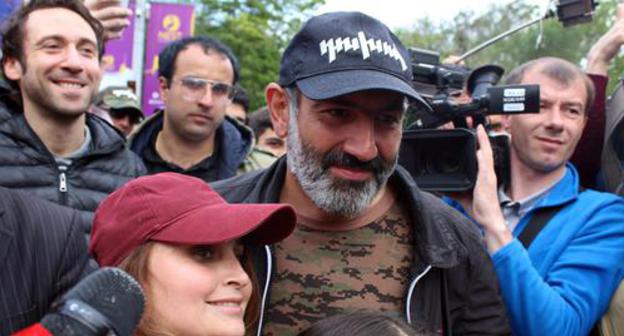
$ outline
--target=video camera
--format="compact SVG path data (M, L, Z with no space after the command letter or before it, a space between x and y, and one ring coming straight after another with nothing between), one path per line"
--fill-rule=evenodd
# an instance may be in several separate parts
M477 171L476 151L477 147L476 132L466 124L466 117L473 117L473 128L482 123L488 130L487 115L496 114L538 113L540 104L539 85L512 85L496 86L504 71L501 67L493 65L482 66L473 71L461 66L441 64L437 53L411 47L410 52L414 77L413 86L428 102L429 106L420 103L410 106L406 117L407 123L402 139L398 162L411 173L419 187L426 190L448 192L472 190L476 181ZM489 134L494 154L495 168L499 183L506 183L509 179L509 136L505 134ZM470 102L460 104L459 99L465 84ZM454 122L455 129L435 129L449 122Z

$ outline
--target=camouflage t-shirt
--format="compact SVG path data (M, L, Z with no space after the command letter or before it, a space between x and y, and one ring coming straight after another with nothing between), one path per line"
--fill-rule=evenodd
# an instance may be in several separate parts
M295 335L320 319L340 313L345 313L365 309L385 312L396 317L403 317L404 298L410 278L409 273L413 255L413 248L411 230L400 207L394 202L384 214L372 222L357 229L348 231L318 231L299 224L290 237L275 246L276 265L277 271L273 278L270 293L270 301L265 317L264 335L280 336Z

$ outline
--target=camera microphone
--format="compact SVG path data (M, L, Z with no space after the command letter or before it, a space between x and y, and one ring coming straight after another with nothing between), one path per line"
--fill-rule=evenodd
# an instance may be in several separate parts
M140 320L144 309L144 300L141 288L135 279L120 269L108 267L98 270L86 277L64 295L58 304L54 304L52 312L44 316L41 322L13 334L15 336L46 336L50 335L85 336L131 336Z

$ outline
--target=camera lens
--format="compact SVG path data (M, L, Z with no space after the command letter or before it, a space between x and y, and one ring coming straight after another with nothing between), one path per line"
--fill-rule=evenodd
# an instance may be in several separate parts
M433 157L433 162L431 162L434 167L432 171L441 174L446 174L457 173L461 171L463 166L461 160L456 153L445 150L440 153L440 154Z

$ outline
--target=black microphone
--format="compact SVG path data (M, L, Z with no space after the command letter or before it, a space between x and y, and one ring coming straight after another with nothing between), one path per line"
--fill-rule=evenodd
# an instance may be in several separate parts
M144 307L144 300L141 288L137 281L125 272L117 268L107 267L98 270L86 277L64 295L61 300L53 305L52 313L46 314L39 323L13 335L16 336L54 335L73 336L128 336L132 335L141 318Z

